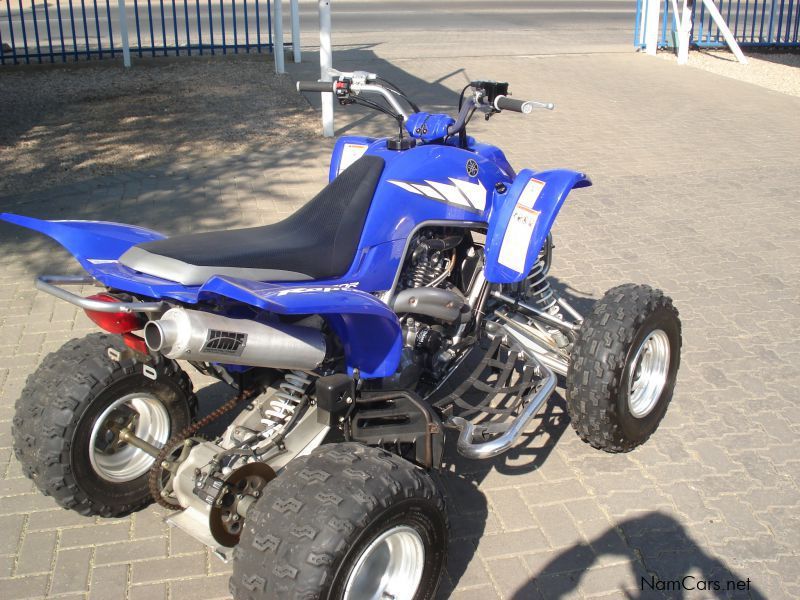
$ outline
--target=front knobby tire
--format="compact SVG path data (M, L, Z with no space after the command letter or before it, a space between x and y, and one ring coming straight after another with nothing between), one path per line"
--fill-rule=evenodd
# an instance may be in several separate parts
M354 443L324 445L307 456L295 459L277 479L267 486L264 494L248 512L240 542L234 552L233 575L230 580L230 590L236 600L298 599L331 600L392 597L402 600L433 599L446 561L448 531L443 498L429 475L405 460L382 450ZM392 579L396 582L382 595L370 582ZM406 569L389 559L390 555L409 557ZM381 546L383 539L391 541L393 551ZM419 582L415 589L412 578Z
M115 362L107 356L110 346L124 354L126 348L120 337L97 333L69 342L45 358L37 370L30 375L18 401L12 427L14 451L23 471L45 495L52 496L60 506L87 516L120 517L143 507L152 501L147 484L147 473L153 458L121 443L109 448L102 436L103 425L113 418L125 420L143 431L143 419L149 419L150 429L164 440L190 423L197 406L190 379L175 362L166 360L155 366L156 380L145 377L141 364L127 357Z
M681 324L671 299L658 290L644 285L625 284L611 289L595 305L583 322L574 345L567 375L567 404L572 424L580 438L594 447L609 452L627 452L644 443L657 428L665 414L673 393L680 360Z

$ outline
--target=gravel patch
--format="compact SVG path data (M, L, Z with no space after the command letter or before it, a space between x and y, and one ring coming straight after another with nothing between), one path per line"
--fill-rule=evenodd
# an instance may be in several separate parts
M119 62L87 63L55 67L17 67L3 70L0 91L0 197L85 180L94 177L176 161L244 154L286 141L307 138L317 133L317 119L305 100L294 88L294 82L289 75L275 75L271 57L260 55L139 59L133 68L124 70Z
M747 65L740 64L728 50L694 50L690 52L688 66L696 68L793 96L800 97L800 54L778 53L757 53L749 54L745 51L748 61ZM676 55L671 52L659 52L658 56L664 59L676 61Z

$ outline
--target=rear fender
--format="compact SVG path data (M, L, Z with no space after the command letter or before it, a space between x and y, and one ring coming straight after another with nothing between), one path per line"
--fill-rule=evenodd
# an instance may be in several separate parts
M223 276L214 276L199 289L198 300L215 303L228 299L281 315L295 315L318 314L324 318L343 343L348 373L352 374L357 368L363 378L376 378L389 376L395 373L399 364L402 342L401 328L396 314L381 301L367 293L353 289L357 284L326 285L322 286L306 285L285 285L265 283Z
M485 276L490 283L512 283L522 281L532 268L560 209L571 189L590 186L592 181L583 173L561 169L537 172L527 169L520 172L505 194L495 193L494 203L487 234Z
M145 242L164 239L164 235L141 227L100 221L48 221L2 212L0 219L44 234L55 240L71 253L90 274L94 274L97 265L110 261L115 261L127 250L134 245Z

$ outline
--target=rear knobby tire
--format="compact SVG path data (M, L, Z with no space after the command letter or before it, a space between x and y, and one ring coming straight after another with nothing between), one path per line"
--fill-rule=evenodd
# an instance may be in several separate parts
M446 561L448 532L443 498L428 474L405 460L382 450L354 443L322 445L307 456L295 459L278 478L268 485L264 494L248 512L240 542L235 549L230 590L236 600L264 600L289 599L339 600L343 598L348 579L365 550L381 535L398 527L414 529L424 548L424 568L413 600L433 599ZM351 591L351 599L364 594Z
M131 394L146 394L153 404L160 403L164 409L161 414L168 416L167 438L190 423L197 404L189 378L174 361L165 360L154 366L157 376L156 381L144 376L142 364L124 357L127 349L119 336L95 333L80 339L71 340L58 350L46 356L36 371L30 375L18 401L12 427L14 451L23 471L45 495L51 496L63 507L87 516L120 517L143 507L152 501L147 484L147 472L126 481L111 481L102 477L92 464L90 441L94 426L103 412L117 400ZM120 351L123 357L119 362L110 359L107 352L110 347ZM140 455L139 462L150 457Z
M609 452L627 452L644 443L656 429L664 416L673 393L680 359L681 337L681 324L671 299L658 290L644 285L625 284L611 289L595 305L583 322L576 338L567 375L567 403L572 425L581 439L596 448ZM653 335L669 346L669 361L661 393L652 394L652 400L642 414L635 415L637 404L629 402L631 378L636 376L637 350Z

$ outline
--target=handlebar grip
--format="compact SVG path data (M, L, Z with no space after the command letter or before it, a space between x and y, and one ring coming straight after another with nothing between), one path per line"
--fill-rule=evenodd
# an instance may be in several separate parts
M494 107L498 110L509 110L526 114L531 113L534 107L532 101L527 101L514 99L500 95L495 100Z
M306 81L298 81L296 85L298 92L333 92L334 90L335 82Z

